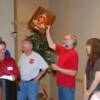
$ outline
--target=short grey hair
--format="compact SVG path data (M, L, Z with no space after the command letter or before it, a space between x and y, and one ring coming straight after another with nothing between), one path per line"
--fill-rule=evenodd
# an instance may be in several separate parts
M70 39L73 39L73 45L76 46L77 44L77 36L73 34L67 33L66 36L68 35L72 38Z

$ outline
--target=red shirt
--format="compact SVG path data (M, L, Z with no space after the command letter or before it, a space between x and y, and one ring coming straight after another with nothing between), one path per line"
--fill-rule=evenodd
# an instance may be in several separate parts
M56 46L55 50L58 55L58 61L57 65L62 68L64 69L75 70L77 71L78 69L78 55L74 48L68 50L62 46L60 45L56 45ZM75 76L73 76L61 73L62 72L57 72L56 74L58 85L65 86L73 88L75 87Z
M18 68L14 59L10 57L5 57L4 60L0 60L0 76L5 75L15 75L16 79L19 78L19 72Z

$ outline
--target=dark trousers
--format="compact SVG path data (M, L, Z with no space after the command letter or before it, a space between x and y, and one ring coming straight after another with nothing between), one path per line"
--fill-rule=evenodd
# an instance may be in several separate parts
M2 79L0 79L0 87L2 96L2 100L17 100L17 93L16 82L15 81L11 81Z

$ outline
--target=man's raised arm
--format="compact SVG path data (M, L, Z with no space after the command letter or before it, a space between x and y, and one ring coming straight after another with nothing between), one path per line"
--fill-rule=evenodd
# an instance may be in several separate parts
M55 44L51 38L50 33L50 26L48 26L46 31L46 35L49 46L51 49L55 50Z

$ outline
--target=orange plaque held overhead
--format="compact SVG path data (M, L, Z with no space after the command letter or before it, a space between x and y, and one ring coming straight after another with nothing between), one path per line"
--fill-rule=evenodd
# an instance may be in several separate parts
M42 7L39 7L36 11L34 15L32 17L28 23L28 25L31 30L35 30L42 34L45 34L47 26L48 25L50 25L50 27L53 23L55 19L55 15L53 15L53 13L49 11Z

